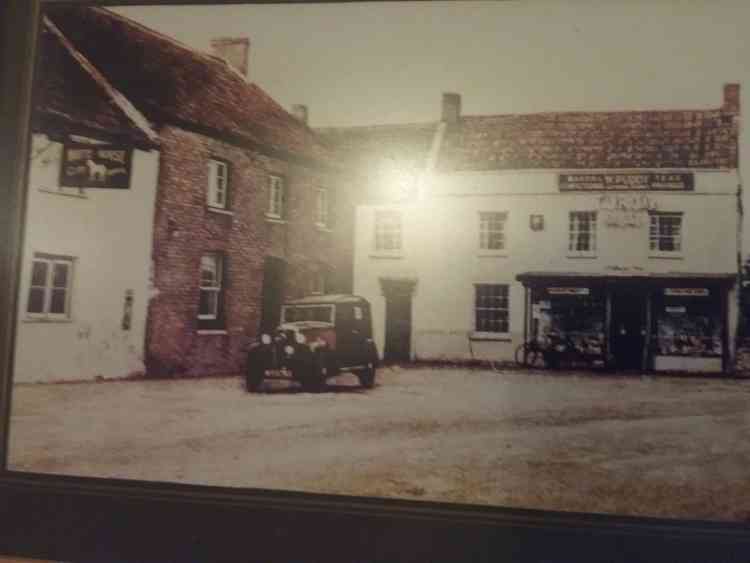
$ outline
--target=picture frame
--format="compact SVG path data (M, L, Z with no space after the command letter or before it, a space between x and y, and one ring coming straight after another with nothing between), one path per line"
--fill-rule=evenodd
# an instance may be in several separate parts
M244 490L221 487L37 474L7 470L9 423L12 400L11 369L20 271L20 251L24 225L24 202L35 52L42 6L58 1L12 0L3 7L0 80L0 141L5 158L0 159L0 193L5 205L0 206L0 389L0 460L0 554L71 561L198 561L218 559L226 561L436 561L603 560L617 561L648 560L739 561L750 548L750 528L744 524L573 513L408 500L355 497L261 489ZM100 1L96 5L168 4L173 2ZM199 3L185 0L179 4Z

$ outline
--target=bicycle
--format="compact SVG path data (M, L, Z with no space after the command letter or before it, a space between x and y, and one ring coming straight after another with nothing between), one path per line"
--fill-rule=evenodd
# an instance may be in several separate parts
M530 368L528 367L537 368L546 367L546 362L547 348L541 345L539 341L535 339L519 345L515 352L515 362L521 367Z

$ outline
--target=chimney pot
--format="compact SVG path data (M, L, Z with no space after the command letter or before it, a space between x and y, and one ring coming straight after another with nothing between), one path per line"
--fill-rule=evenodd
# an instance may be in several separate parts
M244 37L236 38L216 38L211 40L211 47L214 54L223 59L232 67L245 77L248 78L249 52L250 42L248 38Z
M296 104L292 106L292 112L293 116L306 125L308 124L308 106L300 104Z
M461 98L460 94L454 93L443 93L442 102L442 120L447 124L453 124L457 123L461 115Z
M724 84L722 109L727 112L738 114L740 113L740 85L735 83Z

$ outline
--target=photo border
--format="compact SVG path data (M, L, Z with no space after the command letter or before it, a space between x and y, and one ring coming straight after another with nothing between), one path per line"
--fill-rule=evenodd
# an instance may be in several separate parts
M11 371L24 217L34 63L41 7L46 4L104 5L235 4L300 3L288 0L142 1L9 0L0 10L0 148L0 195L7 204L0 207L0 390L0 554L82 561L179 560L183 561L226 560L367 561L546 560L665 560L739 560L750 551L750 524L695 521L551 511L393 499L98 478L57 476L6 470L12 393Z

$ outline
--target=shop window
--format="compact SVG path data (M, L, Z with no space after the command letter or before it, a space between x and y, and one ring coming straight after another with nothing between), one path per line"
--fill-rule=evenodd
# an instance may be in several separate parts
M707 289L700 291L693 290L690 296L683 295L688 292L667 289L655 303L657 331L656 353L663 356L720 357L722 353L722 319L720 302L717 297Z
M650 252L658 254L679 254L682 250L682 213L651 213L650 218L650 230L649 235L650 245Z
M375 212L375 252L399 253L402 249L402 217L400 212L395 210L380 210Z
M479 226L480 240L479 244L480 250L491 251L503 251L506 247L505 228L507 217L507 212L480 212L479 217Z
M604 318L605 314L605 301L602 292L583 288L553 288L535 290L532 296L532 337L543 340L553 336L571 340L580 349L593 354L601 354L605 338Z
M220 254L216 253L204 254L201 259L200 282L200 291L198 317L199 321L218 323L221 319L221 309L223 298L225 271L224 273L224 259Z
M39 319L66 319L70 317L70 298L72 282L73 259L68 257L36 253L32 261L31 277L27 305L27 313L30 318Z
M208 206L213 208L224 209L228 208L229 174L228 163L214 159L210 159L208 164L209 180L207 199Z
M283 177L272 175L269 178L269 199L268 216L278 219L286 218L286 202L287 196L285 183Z
M475 284L475 329L478 332L493 333L509 333L509 286L498 284Z
M569 213L569 252L574 255L592 255L596 253L597 213L594 211L575 211Z

